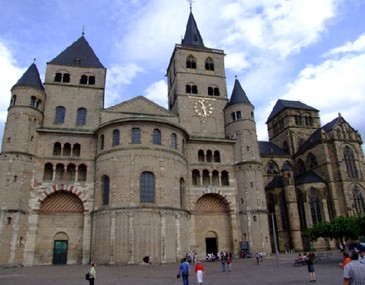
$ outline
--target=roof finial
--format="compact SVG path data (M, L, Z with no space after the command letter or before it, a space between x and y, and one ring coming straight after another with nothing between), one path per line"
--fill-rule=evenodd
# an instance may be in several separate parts
M188 3L189 1L190 7L190 12L192 12L192 6L193 0L187 0Z
M82 36L84 36L85 32L85 27L83 25L82 30Z
M33 62L35 65L36 62L36 58L33 58Z

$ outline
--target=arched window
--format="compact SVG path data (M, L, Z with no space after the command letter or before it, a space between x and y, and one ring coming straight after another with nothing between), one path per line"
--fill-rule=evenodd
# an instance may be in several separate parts
M233 121L236 121L236 113L234 112L232 112L231 115Z
M46 163L44 169L43 180L46 181L52 181L53 177L53 165L50 163Z
M158 129L154 129L153 132L152 136L153 138L153 144L160 145L161 145L161 131Z
M209 172L206 168L205 170L204 168L202 177L203 179L203 186L207 186L211 185Z
M344 157L347 173L349 178L356 179L358 178L358 174L355 162L355 160L353 152L348 145L344 149Z
M87 110L84 108L79 108L77 111L77 120L76 124L79 125L85 125L86 123Z
M361 214L365 213L365 206L363 196L362 196L360 187L358 185L354 185L353 190L352 188L352 192L354 203L354 208L356 212L356 214Z
M214 150L214 162L220 163L221 161L220 156L220 152L216 150L215 152Z
M308 198L311 212L312 222L314 225L317 224L322 221L320 203L320 199L318 191L316 189L312 188L309 192L308 194Z
M208 87L208 95L212 96L213 94L214 96L214 88L212 87Z
M72 156L76 157L80 157L81 148L80 144L77 143L73 145L72 154Z
M17 97L18 96L14 95L11 97L10 106L14 106L16 102Z
M30 102L30 106L32 107L36 107L37 98L35 96L31 96Z
M62 73L56 73L55 76L54 81L57 82L61 82L62 80Z
M307 165L308 169L311 169L317 166L318 166L317 158L311 153L309 153L307 159Z
M64 180L64 177L65 169L63 164L60 163L56 165L56 175L55 180L61 181L59 180Z
M215 87L217 88L214 88L214 96L220 96L220 93L219 88Z
M143 203L154 203L155 195L155 178L153 173L151 172L143 172L140 177L140 202Z
M224 170L223 172L222 170L221 177L221 185L224 186L229 186L229 174L228 172Z
M70 156L71 154L71 144L69 143L65 143L63 149L62 155L65 156Z
M80 79L80 84L87 84L88 83L88 79L87 75L82 75Z
M205 158L204 151L203 150L199 150L198 153L198 161L201 162L205 162Z
M266 168L267 175L268 174L278 174L279 172L277 164L272 160L270 160L267 165Z
M66 174L65 180L68 181L75 181L76 169L76 168L75 164L74 164L70 163L72 164L67 165Z
M177 138L175 133L172 133L170 139L170 147L173 149L177 149Z
M56 106L55 122L55 124L62 124L64 123L65 115L65 108L62 106L58 106L57 108Z
M297 162L296 169L296 173L298 174L302 174L306 172L305 164L303 160L299 159Z
M180 206L181 208L185 208L185 182L183 178L180 178L179 188L180 196Z
M112 146L115 146L120 144L120 133L118 129L117 129L113 131L112 144Z
M207 70L214 71L214 62L212 58L210 57L208 57L205 62L205 69Z
M140 129L138 128L132 128L132 144L140 144Z
M61 143L57 142L54 144L53 153L53 155L57 156L61 155Z
M191 85L186 85L186 93L191 94L192 93L192 89Z
M196 186L200 186L200 174L199 170L195 169L192 172L192 184Z
M66 83L70 82L70 74L68 73L64 73L63 76L63 82Z
M95 85L95 76L89 76L89 85Z
M109 205L110 189L110 180L108 176L104 175L102 178L102 201L103 205Z
M213 170L212 175L212 185L215 186L219 186L219 172L217 170Z
M206 162L210 163L213 162L213 158L212 151L211 150L207 150L206 157Z
M186 60L186 68L196 69L196 59L191 55L189 55Z
M87 177L87 166L84 164L80 164L78 167L78 181L82 182L85 181L86 181Z
M192 94L198 94L198 90L197 85L193 85L192 88Z
M237 111L236 113L236 117L238 121L239 120L242 119L242 115L241 111Z

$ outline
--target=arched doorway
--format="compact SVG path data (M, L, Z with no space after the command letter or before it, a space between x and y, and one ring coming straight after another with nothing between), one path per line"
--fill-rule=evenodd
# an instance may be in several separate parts
M214 253L215 255L220 251L232 251L232 233L230 211L230 206L226 199L219 194L213 193L205 194L199 198L196 204L194 213L195 215L196 250L200 258L209 253Z
M79 196L69 191L59 190L48 195L41 203L39 210L39 215L36 242L35 251L35 265L40 264L44 265L49 264L78 264L82 263L84 223L84 206Z

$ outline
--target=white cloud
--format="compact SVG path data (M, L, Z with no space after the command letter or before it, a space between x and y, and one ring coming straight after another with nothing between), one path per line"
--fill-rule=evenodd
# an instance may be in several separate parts
M126 85L130 85L135 77L140 73L144 73L144 69L134 63L132 63L122 66L117 64L113 65L109 68L107 72L106 83L106 89L108 90L106 98L106 107L120 102L122 98L121 97ZM130 94L133 95L135 94Z
M365 96L365 52L361 53L352 54L353 50L360 51L358 43L363 41L363 35L352 43L347 43L340 47L333 49L327 53L327 57L330 55L335 55L333 58L329 58L323 62L317 65L309 65L302 70L295 81L288 85L288 91L283 98L293 100L299 100L313 106L321 111L322 125L335 118L340 111L346 120L356 128L362 129L361 132L365 134L365 117L361 116L365 107L364 94Z
M160 81L155 82L151 85L145 90L145 97L157 104L167 109L168 108L167 95L167 86L165 81L164 80L160 80Z
M348 42L344 45L340 47L335 48L329 51L325 56L329 56L343 53L360 52L365 52L365 33L358 38L358 39L353 42Z

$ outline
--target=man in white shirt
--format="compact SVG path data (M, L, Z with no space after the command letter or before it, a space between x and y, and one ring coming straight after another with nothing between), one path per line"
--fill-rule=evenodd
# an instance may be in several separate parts
M361 264L358 260L359 256L358 252L355 250L351 250L349 254L351 261L344 267L343 278L343 285L364 285L365 283L365 264Z
M358 249L359 255L359 259L358 259L360 263L365 264L365 243L359 243Z

